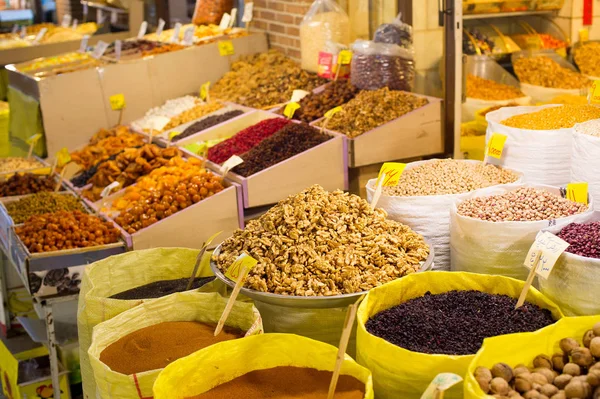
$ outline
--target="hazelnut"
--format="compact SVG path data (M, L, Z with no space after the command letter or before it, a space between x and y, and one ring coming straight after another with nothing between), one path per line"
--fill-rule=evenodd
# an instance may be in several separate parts
M581 372L580 366L574 363L567 363L564 368L563 371L564 374L568 374L574 376L578 376L582 373Z
M535 373L531 373L531 375L532 383L536 383L542 385L549 383L548 378L543 374L539 372L533 372Z
M492 367L491 371L493 378L498 377L502 378L506 381L509 382L512 380L513 376L513 371L511 367L507 364L505 363L497 363Z
M551 358L553 366L553 369L561 373L563 369L565 364L569 362L569 357L563 353L555 353Z
M539 392L548 397L550 397L557 393L558 393L559 389L555 386L551 384L544 384Z
M529 375L520 375L515 378L515 380L514 387L517 392L524 393L530 391L532 388L532 383L531 376Z
M589 330L584 333L582 340L583 345L588 348L590 347L591 340L595 337L593 330Z
M600 336L597 336L591 340L589 349L592 355L597 358L600 358Z
M595 324L592 329L596 337L600 337L600 322L599 322Z
M496 377L492 379L490 386L490 391L495 394L503 395L507 394L509 390L509 386L507 381L504 379L500 377Z
M589 371L586 377L586 382L590 384L592 387L596 387L600 386L600 370L596 369L592 370L589 370Z
M578 343L575 339L571 338L563 338L560 342L559 344L561 349L565 354L570 355L572 350L579 347Z
M590 350L586 348L574 348L571 352L572 362L582 367L587 367L592 365L594 361Z
M536 368L546 368L551 369L553 368L553 364L551 359L549 356L541 354L541 355L536 356L533 361L533 366Z
M568 399L577 398L587 398L591 392L591 387L587 383L579 381L571 381L565 388L565 394Z
M570 382L573 377L572 375L567 374L563 374L557 377L556 377L553 383L556 386L560 389L564 389L565 386Z
M565 392L561 390L550 398L551 399L566 399L566 397Z

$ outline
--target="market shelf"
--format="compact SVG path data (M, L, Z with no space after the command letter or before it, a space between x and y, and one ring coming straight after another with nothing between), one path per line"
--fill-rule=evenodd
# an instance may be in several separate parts
M463 20L482 19L500 18L522 16L545 15L553 14L557 12L554 10L543 10L539 11L524 11L508 12L492 13L470 14L463 14Z
M107 5L90 1L87 1L83 0L79 2L83 5L87 5L88 7L98 9L109 12L114 12L118 14L126 14L130 13L126 10L120 8L107 6Z
M48 345L47 327L44 320L38 320L27 317L17 317L17 319L27 333L34 342ZM77 326L72 324L55 322L56 334L56 339L58 343L62 342L66 342L70 340L77 340Z

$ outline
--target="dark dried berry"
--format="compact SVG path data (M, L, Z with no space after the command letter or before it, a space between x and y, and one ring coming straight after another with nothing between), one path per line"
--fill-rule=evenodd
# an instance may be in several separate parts
M234 110L222 114L209 116L199 121L194 123L186 128L182 133L173 137L172 141L175 142L221 123L236 117L243 114L245 112L241 110Z
M594 222L581 224L577 223L572 223L563 228L557 236L570 244L565 251L578 255L590 258L600 258L600 221Z
M189 279L184 277L183 279L167 280L154 282L112 295L108 298L123 300L133 300L157 298L178 292L183 292L187 287ZM214 277L201 277L195 278L191 289L196 289L214 280L216 278Z

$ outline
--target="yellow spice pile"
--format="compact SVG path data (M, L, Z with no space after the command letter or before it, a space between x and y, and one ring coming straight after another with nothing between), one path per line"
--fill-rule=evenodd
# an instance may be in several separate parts
M591 120L600 118L600 108L592 105L564 105L560 106L547 108L535 112L513 116L501 122L503 125L516 128L534 130L551 130L565 128L572 128L575 124Z
M508 85L496 82L492 80L486 79L470 74L467 77L466 89L467 93L467 97L485 100L509 100L526 96L518 88Z
M591 81L586 76L561 66L553 60L547 57L541 56L535 57L521 58L514 62L514 70L519 80L523 83L551 88L570 89L582 89L591 86Z

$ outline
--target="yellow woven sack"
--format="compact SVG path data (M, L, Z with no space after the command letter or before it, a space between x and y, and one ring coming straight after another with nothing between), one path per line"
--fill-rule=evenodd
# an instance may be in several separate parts
M191 355L173 362L162 371L156 380L154 387L154 399L184 399L206 392L215 387L252 371L284 366L306 367L321 370L333 371L337 354L337 348L331 345L297 335L273 333L249 337L238 340L222 342L196 352ZM356 363L350 356L346 355L341 370L341 374L352 376L365 384L365 399L374 399L371 373L365 368Z
M505 277L462 272L433 271L425 273L415 273L371 290L358 309L357 318L357 361L373 373L374 388L378 399L419 399L433 378L439 373L450 372L463 376L475 355L454 355L428 354L410 351L390 343L367 332L365 325L369 318L380 312L415 298L423 296L428 290L432 294L439 294L454 290L477 290L492 294L502 294L518 298L524 285L523 281ZM563 315L557 306L532 287L527 296L527 301L550 310L555 319L561 319ZM462 386L455 386L446 392L445 399L455 399L462 398Z
M552 355L553 353L560 352L559 342L562 338L571 337L576 339L580 343L585 332L590 329L595 323L600 322L600 316L565 317L554 324L536 332L512 334L485 339L482 347L471 362L464 380L464 399L494 398L485 394L480 388L473 375L476 368L482 366L490 368L498 362L503 362L513 367L521 363L531 367L534 358L540 354Z
M94 327L91 346L88 351L90 362L93 370L97 388L97 397L104 399L147 399L152 397L152 389L155 381L161 370L159 369L132 375L126 375L113 371L98 359L105 348L119 339L137 330L164 322L175 321L196 321L216 325L226 306L228 300L216 293L185 292L172 294L168 296L144 303ZM225 325L247 331L247 335L262 334L263 330L262 322L258 310L250 303L236 301L228 318Z
M189 277L196 260L199 250L183 248L157 248L146 250L134 251L95 262L86 268L82 278L78 307L78 333L79 337L81 370L84 394L84 398L94 398L96 390L93 375L88 356L88 352L92 339L92 330L96 325L138 305L156 299L140 300L118 300L108 298L113 295L130 289L161 280L168 280ZM209 256L205 256L199 268L198 277L206 277L213 275L209 265Z

